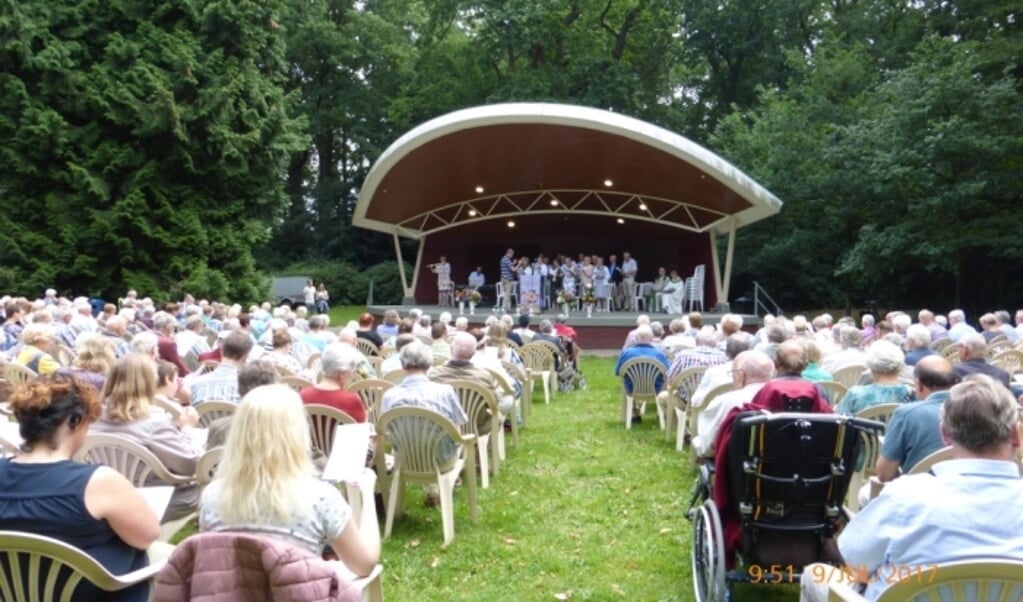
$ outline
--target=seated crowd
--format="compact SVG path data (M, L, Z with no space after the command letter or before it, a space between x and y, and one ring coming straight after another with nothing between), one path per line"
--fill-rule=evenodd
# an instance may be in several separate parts
M408 405L431 409L460 426L468 420L450 383L472 382L492 391L508 428L513 420L522 421L518 403L526 386L518 346L529 340L546 341L558 348L558 356L573 364L579 348L576 334L560 317L557 326L545 320L535 332L522 322L514 332L512 316L489 316L484 329L469 329L464 317L453 323L447 313L436 322L415 308L404 319L389 311L377 328L370 313L334 332L326 315L305 316L303 309L228 306L190 299L160 308L133 293L94 316L86 299L68 300L49 295L41 300L8 299L3 306L3 346L0 363L19 365L35 376L7 391L5 410L18 422L20 450L7 445L0 463L0 530L25 531L55 537L82 549L115 574L123 574L168 557L174 548L157 540L163 524L197 515L200 532L247 531L321 555L337 558L339 576L367 575L378 564L380 549L376 503L362 503L362 516L355 516L337 488L316 477L326 460L313 449L305 405L327 405L362 423L370 419L362 398L349 389L354 382L399 372L398 384L385 392L379 411ZM137 484L110 468L74 461L91 434L113 434L149 450L172 475L194 476L202 456L217 447L223 454L214 479L201 490L198 479L177 483L161 517L134 488L161 484L155 476ZM147 600L147 583L113 594L86 593L82 599ZM230 415L199 425L205 404L237 406ZM479 417L479 431L491 429L491 416ZM427 504L437 504L436 490L428 490Z
M877 480L847 494L861 510L840 532L830 562L860 569L850 580L870 599L876 598L889 580L884 577L899 567L924 566L970 558L991 556L1023 561L1023 483L1021 479L1020 420L1023 389L1013 375L1023 369L1013 354L1023 328L1023 310L1017 313L1016 327L1010 325L1008 311L982 315L980 333L966 322L962 310L952 310L947 321L923 309L914 322L907 313L893 312L879 322L865 314L859 326L849 317L834 323L831 315L787 318L768 316L756 334L743 333L741 317L726 313L716 327L705 326L698 311L671 322L668 336L656 337L649 316L639 315L636 328L627 337L614 373L623 377L622 388L631 393L632 382L620 370L629 359L647 357L664 367L665 378L656 384L662 406L685 408L695 416L691 442L697 461L714 465L712 494L723 522L726 555L737 549L739 534L725 458L733 422L746 411L786 412L779 398L809 400L808 412L879 416L887 422L875 463L865 467ZM828 584L807 566L801 596L807 600L826 600ZM929 474L906 476L921 460L946 448L952 459L937 463ZM679 379L691 368L698 368L699 386L687 387ZM847 386L835 382L836 374L852 376ZM642 420L638 407L632 422ZM886 485L877 495L877 484Z

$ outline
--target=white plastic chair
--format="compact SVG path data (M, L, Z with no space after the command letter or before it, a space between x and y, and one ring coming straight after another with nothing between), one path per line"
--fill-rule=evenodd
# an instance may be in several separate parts
M453 496L455 483L461 473L467 491L471 520L475 523L478 518L476 479L476 436L463 435L453 423L442 415L427 409L414 407L400 407L382 413L377 424L377 432L384 436L377 439L377 450L375 454L378 475L388 475L383 444L384 439L390 441L394 450L394 468L382 490L387 492L387 509L384 537L390 536L395 516L401 511L405 485L410 482L421 483L434 483L438 485L445 547L454 537L454 521ZM453 444L456 449L454 460L450 466L443 466L437 461L441 450Z
M331 406L320 404L308 404L304 406L310 425L310 431L313 447L321 451L325 456L329 457L333 446L336 426L356 423L355 419L345 412Z
M366 414L366 420L368 423L375 424L379 416L383 393L393 387L395 383L382 379L365 379L349 385L347 390L359 396L362 401Z
M658 394L667 387L667 372L663 365L655 360L647 357L637 357L626 362L619 371L619 377L621 385L622 409L622 415L626 429L631 429L633 410L635 404L639 402L640 414L644 413L646 403L651 402L658 406L658 412L663 427L663 418L657 400ZM628 392L626 388L626 378L632 385L632 393ZM659 378L661 384L660 388L656 387Z
M198 426L201 428L209 428L212 422L220 418L233 415L238 406L234 403L223 401L214 401L206 401L195 406L198 417Z
M548 347L538 342L523 345L518 351L526 368L529 382L523 385L531 388L538 381L543 385L545 403L549 405L552 382L556 377L555 356Z
M704 295L705 264L697 265L693 274L685 283L685 301L688 305L688 311L692 311L698 303L700 311L704 311L703 299Z
M1023 600L1023 561L1001 558L977 558L968 560L916 567L906 578L887 587L875 602L943 602L948 600L963 601L1014 601ZM828 602L866 602L865 598L846 583L834 583L829 586Z
M499 412L497 399L493 392L480 384L466 381L453 381L449 383L458 395L460 404L469 419L461 428L462 434L470 434L476 436L480 465L482 488L489 489L489 474L491 470L496 477L499 472L500 461L505 457L504 446L504 416ZM489 429L484 431L479 428L481 423L489 423Z
M83 580L106 592L122 591L152 578L162 569L165 562L161 561L123 575L114 575L96 560L78 548L57 539L25 532L9 531L0 531L0 555L6 557L8 570L0 571L0 599L11 602L32 602L57 600L68 602ZM67 575L65 582L60 579L62 574Z

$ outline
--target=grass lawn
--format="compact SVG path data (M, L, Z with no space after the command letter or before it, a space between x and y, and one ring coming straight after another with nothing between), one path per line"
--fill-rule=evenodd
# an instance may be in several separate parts
M658 428L655 410L648 406L645 421L626 432L619 420L618 380L612 375L614 358L584 357L581 366L591 385L588 391L554 395L551 405L544 405L539 389L530 423L521 432L521 447L513 447L508 436L508 456L488 490L479 489L480 519L477 524L470 523L464 490L455 489L456 535L450 546L443 550L439 509L425 508L421 488L408 486L404 515L396 519L392 536L383 542L384 592L389 600L592 600L689 601L694 599L690 566L691 524L683 518L694 473L688 453L679 455ZM739 600L797 600L794 587L737 588Z
M358 320L358 317L366 310L365 306L332 306L328 313L330 320L330 328L343 328L350 320Z

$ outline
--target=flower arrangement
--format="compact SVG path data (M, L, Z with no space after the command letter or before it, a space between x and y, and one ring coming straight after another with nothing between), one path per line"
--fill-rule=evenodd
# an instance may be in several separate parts
M467 300L473 304L477 304L481 301L482 297L481 293L477 290L473 289L468 291L468 295Z
M596 299L594 286L591 282L590 284L584 284L582 295L581 296L583 303L587 304L591 304L595 303Z
M558 305L562 305L566 303L571 303L576 298L572 290L566 289L562 289L557 292L556 302Z
M538 296L536 292L532 291L528 291L525 295L524 301L526 305L531 306L537 304L538 300Z

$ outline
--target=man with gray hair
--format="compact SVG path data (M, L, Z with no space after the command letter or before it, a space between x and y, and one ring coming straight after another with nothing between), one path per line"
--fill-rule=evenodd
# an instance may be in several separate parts
M129 343L124 337L127 332L127 321L122 315L114 315L107 319L104 329L101 331L101 335L107 338L114 345L116 355L119 359L132 351Z
M382 414L392 409L402 407L420 407L435 412L451 421L457 427L467 424L468 419L453 388L448 384L433 382L427 378L427 371L432 367L433 359L430 349L420 341L415 341L404 346L398 354L405 374L401 383L387 390L382 397L381 406ZM437 461L443 471L455 463L458 447L454 441L447 441L439 447ZM427 488L427 506L435 506L439 501L436 485Z
M716 332L713 327L707 326L698 331L695 338L696 346L692 349L684 350L677 355L669 370L669 382L686 369L702 366L708 367L726 363L728 359L724 352L718 349Z
M708 367L692 396L692 405L697 406L702 405L706 395L719 386L733 382L733 376L732 371L735 358L740 354L752 348L752 337L747 333L740 331L726 337L724 352L728 361Z
M554 328L552 323L549 319L545 319L540 322L539 333L534 334L533 341L541 341L548 342L556 346L560 351L564 353L565 349L563 344L561 338L554 333Z
M960 361L954 367L956 375L960 380L972 374L985 374L1002 383L1006 388L1010 388L1010 377L1008 373L1000 368L989 363L986 358L987 345L982 335L977 333L963 335L956 344Z
M873 601L908 568L930 566L967 559L995 557L1023 561L1023 484L1014 454L1021 444L1018 426L1019 405L1001 384L986 376L975 375L954 386L941 409L940 434L945 443L951 447L953 459L938 463L927 473L900 477L887 485L879 496L852 518L837 539L838 564L855 568L851 576L835 570L835 579L815 579L821 565L806 566L801 583L801 601L825 601L828 597L829 581L855 581L858 588L867 583L863 595Z
M733 408L741 407L752 401L757 392L771 379L774 371L774 365L768 354L755 350L746 350L737 354L730 366L728 375L733 385L733 390L714 398L698 416L696 433L692 440L693 448L700 457L708 458L714 455L717 435L725 418Z
M670 364L667 357L662 350L653 345L653 332L648 324L642 324L637 327L636 343L622 351L615 366L614 375L620 377L622 367L630 360L643 357L651 359L657 362L667 370ZM638 404L634 407L632 420L633 424L641 422L641 409ZM625 375L624 386L627 393L631 394L633 390L633 384L629 375ZM660 392L666 384L661 376L655 382L655 388Z
M1005 335L1009 342L1014 345L1019 342L1020 338L1012 324L1012 318L1009 312L1005 310L999 310L994 313L997 323L999 331L1004 335Z
M923 323L915 324L910 326L906 333L905 342L905 364L908 366L913 366L921 359L929 355L935 355L935 352L930 348L931 338L931 334L928 329Z
M514 397L504 392L490 371L484 368L474 365L473 358L477 349L477 341L470 333L456 333L452 339L451 346L451 359L444 364L430 368L427 375L432 382L449 383L456 381L466 381L481 385L494 393L495 397L498 401L498 410L505 414L511 411L514 406ZM486 420L477 425L480 432L487 432L490 427L489 415Z
M837 339L840 349L824 355L820 367L826 372L834 374L841 369L851 365L866 365L866 355L860 348L862 337L860 330L851 326L841 326L836 329Z
M129 346L132 353L138 353L151 358L155 361L160 359L158 352L158 338L156 334L150 331L143 331L133 336Z
M636 328L629 332L622 347L623 350L629 348L637 343L639 327L650 324L650 319L648 315L644 314L639 314L635 320Z
M949 329L948 333L949 337L953 343L957 342L964 335L968 333L975 333L976 329L966 322L964 310L959 309L953 309L948 313Z

